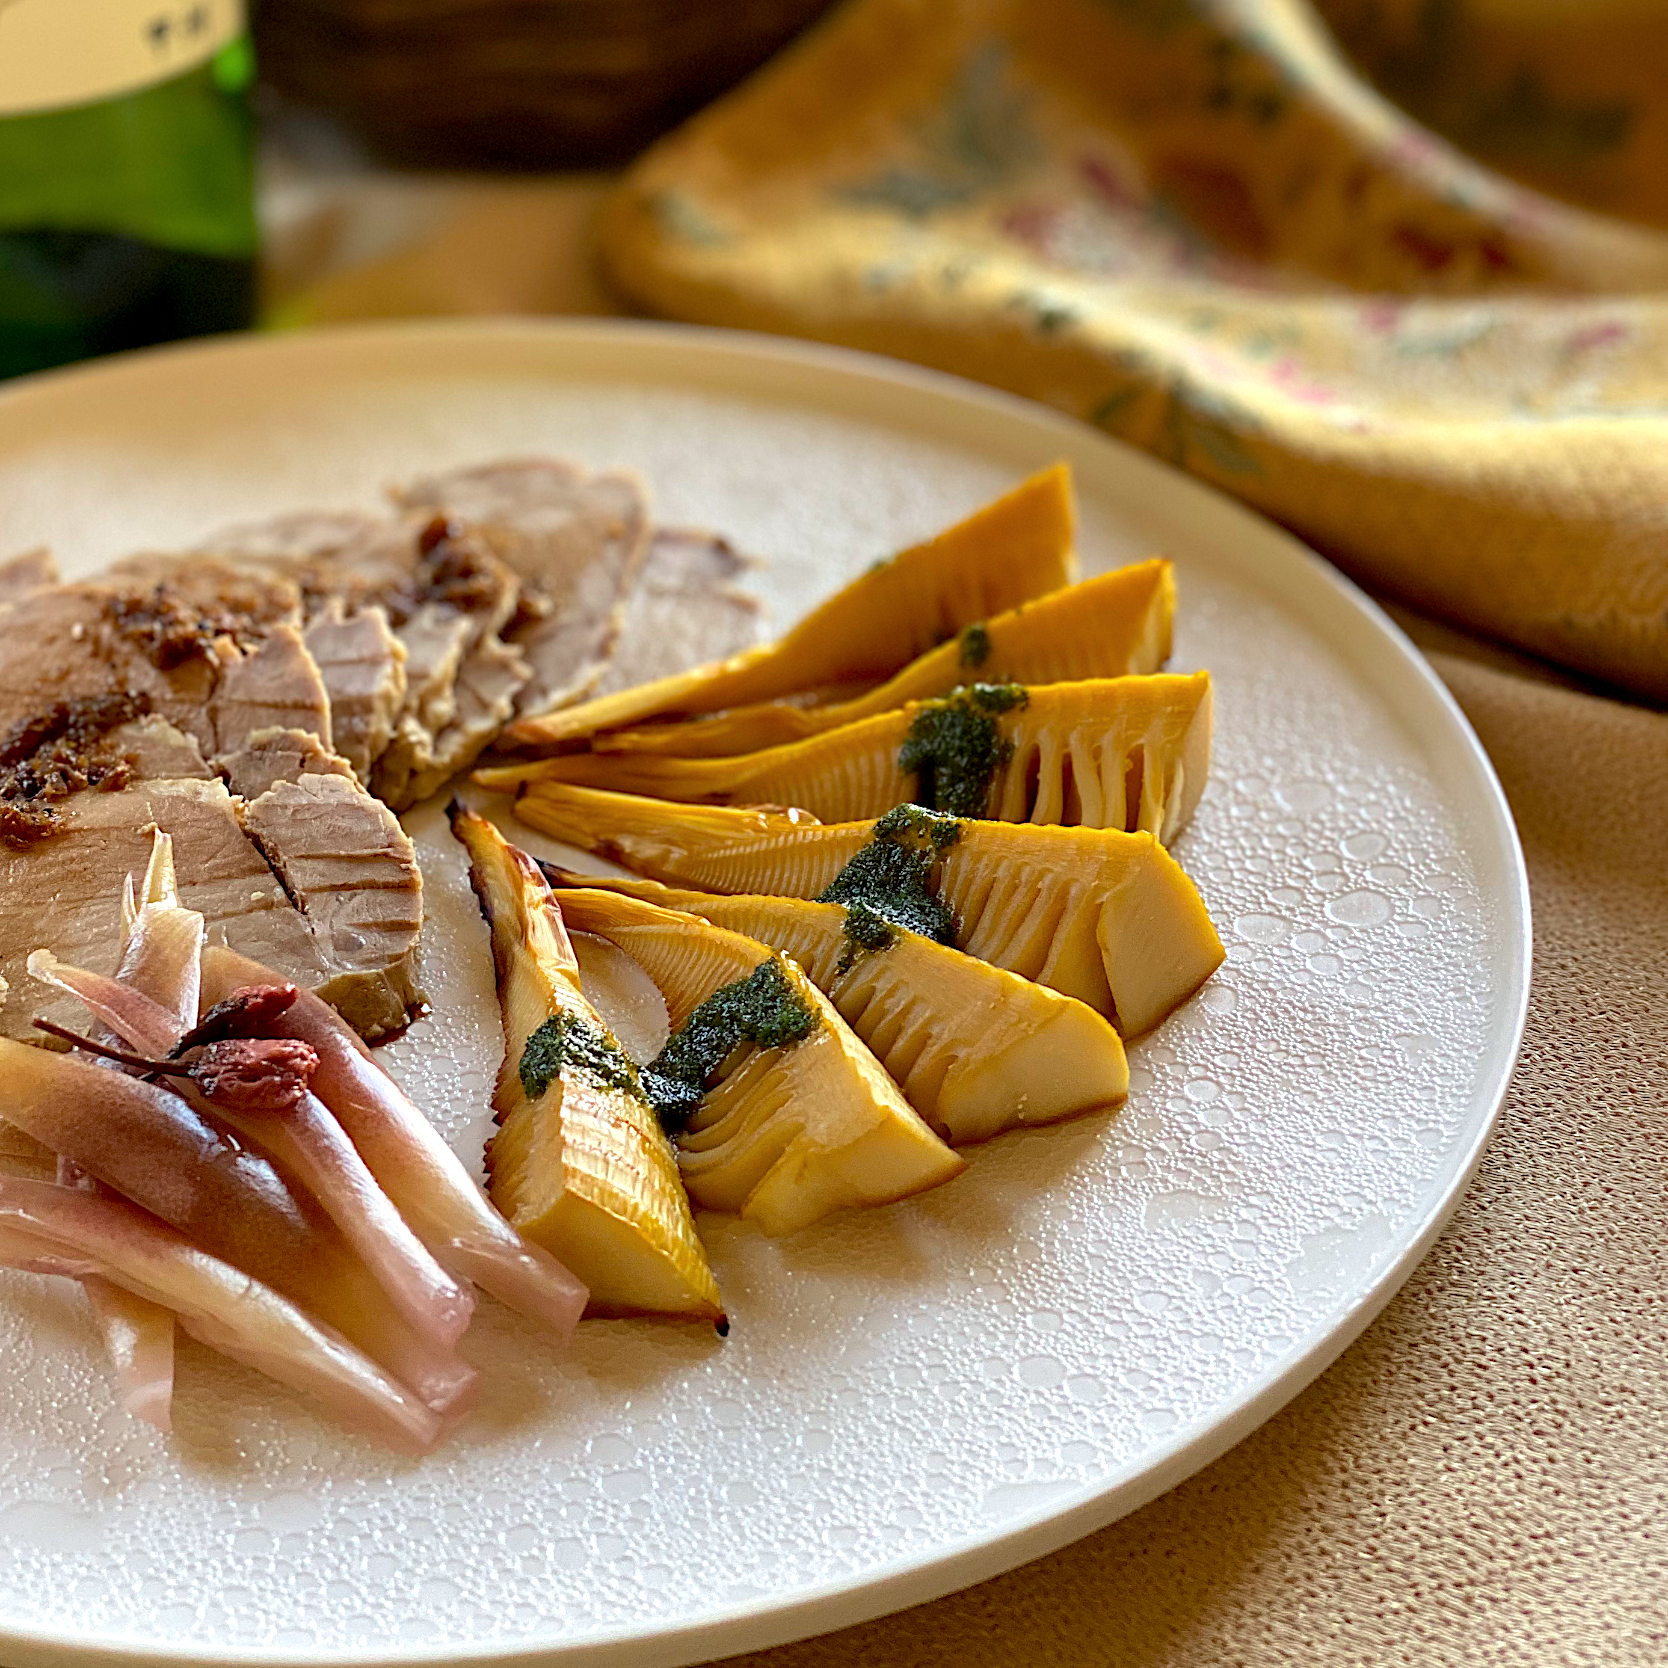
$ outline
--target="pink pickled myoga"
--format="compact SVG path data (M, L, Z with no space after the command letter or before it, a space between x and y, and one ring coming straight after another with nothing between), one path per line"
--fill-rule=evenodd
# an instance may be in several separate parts
M460 1361L447 1358L470 1320L474 1297L445 1272L402 1219L330 1112L305 1086L318 1065L315 1051L297 1039L225 1037L195 1051L212 1066L226 1060L224 1073L192 1072L196 1091L177 1084L183 1096L215 1124L224 1124L265 1153L287 1177L315 1196L413 1334L377 1326L374 1305L343 1329L380 1359L417 1385L435 1406L449 1410L473 1390L475 1374ZM246 994L246 1001L221 1003L188 1031L160 1005L114 981L37 952L29 960L30 970L77 995L127 1042L160 1058L197 1035L212 1035L287 1009L299 994L293 985L272 982ZM304 1053L307 1070L286 1109L263 1114L247 1096L240 1103L223 1092L232 1083L248 1088L248 1072L237 1069L256 1056L285 1050Z
M171 1311L98 1275L88 1274L81 1281L115 1375L123 1408L165 1434L171 1430L175 1356L175 1317ZM100 1194L100 1185L64 1158L57 1159L58 1184Z
M195 1016L200 979L199 960L204 934L203 916L179 905L171 835L157 830L139 899L131 873L124 878L122 953L116 979L159 1005L174 1019L186 1024ZM175 1357L175 1323L173 1313L101 1278L90 1277L82 1283L114 1371L122 1406L166 1434L170 1430ZM98 1194L101 1184L60 1158L58 1179Z
M450 1277L417 1238L374 1178L332 1113L307 1087L319 1064L316 1050L298 1039L228 1036L193 1047L179 1061L128 1059L132 1066L150 1065L175 1077L174 1089L215 1123L225 1125L266 1154L286 1177L310 1191L378 1280L391 1302L417 1330L449 1349L466 1329L475 1306L472 1294ZM257 988L251 1002L222 1003L182 1040L224 1029L213 1022L224 1008L229 1025L286 1009L298 994L295 986ZM99 999L107 1012L116 1013L117 1003L100 976L55 964L61 976L73 976L74 987ZM165 1028L162 1012L144 1013L130 999L119 1016L139 1034L160 1040Z
M0 1264L37 1273L104 1281L139 1299L173 1312L188 1332L208 1346L322 1402L342 1421L409 1455L429 1452L443 1431L440 1417L346 1340L270 1288L196 1246L184 1236L128 1202L49 1183L0 1176Z
M205 935L203 914L183 907L178 901L171 835L157 831L141 894L135 899L129 875L123 902L124 940L116 980L146 996L170 1013L182 1029L193 1023L197 1016L200 984L199 958Z
M314 1194L346 1239L376 1277L391 1302L414 1324L450 1347L470 1324L474 1295L449 1276L412 1231L368 1169L336 1118L316 1095L304 1090L294 1104L279 1112L264 1112L220 1098L200 1086L216 1115L239 1134L264 1147L277 1164Z
M303 990L270 1029L309 1043L320 1057L311 1087L331 1110L390 1200L445 1269L484 1288L510 1307L568 1337L583 1312L588 1295L585 1286L547 1252L528 1242L497 1212L434 1127L372 1057L359 1038L324 1001ZM202 954L202 1001L217 1004L247 987L274 983L271 971L221 946L208 946Z
M61 961L46 949L37 949L27 957L26 968L32 977L76 997L110 1034L143 1055L160 1058L168 1055L184 1030L170 1010L148 995L114 977L93 973Z
M255 1277L340 1331L438 1411L459 1411L474 1390L476 1374L440 1337L418 1328L394 1308L373 1274L309 1197L294 1192L268 1158L222 1130L171 1089L0 1037L0 1071L8 1085L9 1120L110 1187L181 1231L205 1250Z

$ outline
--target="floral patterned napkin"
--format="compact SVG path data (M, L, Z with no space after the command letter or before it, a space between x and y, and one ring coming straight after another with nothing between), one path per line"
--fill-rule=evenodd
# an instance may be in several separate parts
M650 151L612 195L601 228L610 273L637 303L676 317L839 341L938 366L1045 400L1212 481L1287 524L1378 591L1655 700L1668 699L1668 233L1648 223L1668 219L1668 9L1631 0L1327 0L1337 37L1303 0L852 0L762 73ZM1342 56L1342 38L1386 86L1487 157L1606 214L1554 199L1489 168L1409 118Z

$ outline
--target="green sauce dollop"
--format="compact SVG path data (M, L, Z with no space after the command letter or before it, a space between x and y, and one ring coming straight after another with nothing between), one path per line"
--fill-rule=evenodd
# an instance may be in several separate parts
M917 776L916 803L963 817L983 816L992 778L1012 755L1012 744L1004 739L994 717L1026 703L1029 695L1020 684L975 684L957 689L945 698L924 704L913 719L898 756L899 769Z
M845 944L836 966L836 972L841 975L848 971L862 955L887 949L895 942L895 929L880 913L864 903L854 902L845 907L843 929Z
M961 634L959 660L962 666L971 669L982 667L989 658L991 647L988 631L983 623L976 622L967 626Z
M544 1096L551 1083L566 1066L581 1071L608 1087L623 1090L641 1099L643 1092L634 1063L605 1031L578 1015L562 1011L543 1022L528 1038L518 1066L518 1076L530 1101Z
M738 1044L748 1040L763 1048L787 1047L806 1039L819 1025L816 1010L800 996L774 956L760 964L748 977L726 984L703 1001L669 1039L658 1055L640 1074L643 1088L669 1133L684 1127L700 1102L709 1079Z
M894 939L890 928L902 928L946 944L954 944L954 920L950 910L935 897L929 881L935 856L960 840L961 823L954 818L911 803L894 809L876 822L870 839L849 861L817 900L845 905L844 935L847 941L837 971L847 971L861 953L888 948Z

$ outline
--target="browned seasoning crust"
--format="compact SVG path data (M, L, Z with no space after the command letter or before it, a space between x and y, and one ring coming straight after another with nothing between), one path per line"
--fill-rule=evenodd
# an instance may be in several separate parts
M133 759L109 747L110 732L150 711L150 700L142 694L119 692L56 703L46 711L17 723L0 742L0 842L19 850L57 833L59 821L54 804L90 787L112 792L126 786L132 777Z
M632 628L622 648L690 662L712 657L710 624L730 649L732 634L751 637L757 606L728 583L747 564L716 539L652 531L645 494L631 475L533 457L472 466L418 481L395 495L392 515L296 513L214 536L195 551L130 555L94 579L63 583L43 550L0 562L0 980L0 1035L28 1035L30 1017L51 1007L23 971L27 951L44 944L71 960L99 959L117 926L93 877L141 868L150 827L175 835L184 898L208 917L210 931L331 1000L368 1036L399 1030L423 1001L414 979L423 890L409 840L395 817L468 766L516 711L576 698L610 667L624 617Z

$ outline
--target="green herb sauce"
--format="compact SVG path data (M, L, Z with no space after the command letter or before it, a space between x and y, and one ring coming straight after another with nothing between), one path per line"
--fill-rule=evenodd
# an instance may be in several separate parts
M962 826L956 819L913 804L899 806L875 823L871 839L852 857L818 900L846 906L844 931L847 943L837 970L846 972L862 952L887 948L894 939L888 928L901 928L946 944L954 944L954 921L950 910L935 897L929 880L936 856L959 840Z
M889 949L895 941L895 930L885 917L865 903L855 902L845 907L843 934L846 941L836 967L838 974L848 972L862 954Z
M872 838L906 846L914 849L941 852L958 843L962 836L962 822L955 817L914 803L905 803L894 808L876 821L872 830Z
M983 816L993 776L1012 757L1012 744L1004 739L994 717L1026 703L1029 695L1019 684L975 684L957 689L943 699L923 704L913 720L898 756L899 769L917 776L916 803L963 817Z
M611 1088L625 1091L642 1100L645 1095L633 1062L606 1032L579 1015L562 1011L543 1022L529 1037L519 1062L518 1075L529 1100L539 1100L564 1068L570 1067Z
M989 658L991 647L988 631L983 623L976 622L965 628L961 635L959 659L962 666L971 669L982 667Z
M657 1057L640 1073L643 1087L669 1133L682 1129L698 1105L710 1079L740 1042L750 1041L763 1048L792 1046L808 1037L819 1024L816 1010L798 994L778 960L771 956L745 978L725 985L704 1000L670 1038Z

